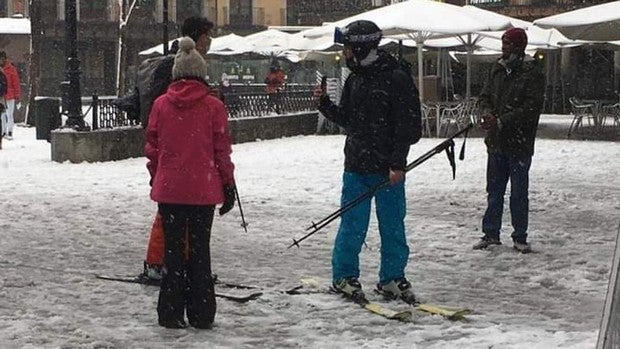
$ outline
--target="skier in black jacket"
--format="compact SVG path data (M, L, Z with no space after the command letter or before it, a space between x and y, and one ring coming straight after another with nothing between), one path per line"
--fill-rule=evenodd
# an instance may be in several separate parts
M381 239L381 263L378 287L384 294L410 302L416 301L411 285L404 276L409 254L404 223L406 211L404 178L407 156L411 145L421 138L421 118L418 92L409 73L389 54L377 48L383 34L374 22L366 21L354 21L336 34L337 42L339 37L344 45L343 54L351 73L345 82L340 105L335 105L322 89L315 92L320 96L318 109L326 117L346 130L345 159L341 205L345 205L374 186L389 178L391 185L379 191L374 195ZM369 199L343 214L332 255L333 288L356 300L365 299L359 279L359 254L368 229L371 203Z

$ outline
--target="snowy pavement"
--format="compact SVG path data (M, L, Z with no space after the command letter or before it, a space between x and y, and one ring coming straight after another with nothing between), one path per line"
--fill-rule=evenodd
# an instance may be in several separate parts
M531 204L530 235L534 253L524 256L511 250L509 216L506 210L502 245L487 251L472 251L471 246L481 236L480 223L485 205L485 149L481 138L467 140L466 160L457 162L457 180L451 181L451 171L444 154L437 155L408 174L408 238L412 252L407 273L419 297L428 302L473 308L468 322L456 322L417 313L413 323L402 323L379 318L330 294L288 296L276 291L296 286L302 276L314 276L326 284L330 278L330 253L338 221L293 249L286 248L294 239L302 236L307 225L337 210L341 183L343 136L307 136L233 145L237 181L250 231L243 233L238 210L215 220L212 240L213 268L222 281L262 286L266 293L259 299L242 305L218 298L218 310L213 331L163 329L156 324L157 288L98 280L92 274L135 274L141 270L148 233L157 206L148 197L148 176L143 158L104 163L62 164L50 162L50 143L35 140L35 128L17 127L14 141L3 141L0 162L0 348L408 348L593 348L596 343L620 217L620 142L606 142L538 139L531 172L530 199ZM366 245L361 254L362 282L370 297L378 300L371 290L377 278L380 245L374 216ZM410 161L434 147L441 140L423 139L411 149ZM407 309L404 304L388 303L392 308Z

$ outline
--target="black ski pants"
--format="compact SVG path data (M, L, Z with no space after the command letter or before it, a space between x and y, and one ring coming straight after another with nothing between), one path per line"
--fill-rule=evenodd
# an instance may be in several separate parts
M214 320L216 309L214 282L212 278L210 254L210 236L215 206L203 206L168 204L159 203L159 210L163 219L165 246L164 263L165 271L162 280L157 308L160 325L164 326L177 323L184 323L184 313L186 309L190 326L198 328L210 328ZM184 259L185 241L187 236L189 246L189 257L186 263ZM184 230L187 225L187 235Z

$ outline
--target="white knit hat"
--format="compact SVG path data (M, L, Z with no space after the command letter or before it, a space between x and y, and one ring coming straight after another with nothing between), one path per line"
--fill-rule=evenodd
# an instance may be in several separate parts
M174 64L172 71L172 75L173 79L188 77L193 77L204 78L208 75L206 62L200 54L195 50L195 42L189 37L184 37L179 40L179 50L175 57Z

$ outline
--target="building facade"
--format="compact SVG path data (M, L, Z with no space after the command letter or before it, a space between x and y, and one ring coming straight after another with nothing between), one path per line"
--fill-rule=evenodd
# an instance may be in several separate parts
M329 22L336 21L343 18L370 10L374 8L401 1L383 0L350 0L346 1L332 0L287 0L287 24L290 26L315 26L320 25L324 22Z
M21 15L28 16L28 0L0 0L0 17L11 17L17 15Z
M458 5L463 5L468 4L494 11L512 17L522 19L528 21L532 21L536 19L576 9L606 2L610 2L610 0L466 0L446 0L446 2Z
M82 78L82 95L113 95L116 90L116 64L118 57L119 20L122 15L118 0L77 0L78 22L78 54L81 62ZM263 29L270 25L284 25L286 16L286 0L168 0L168 25L169 39L180 36L180 23L190 16L205 16L217 24L216 35L232 32L239 34L245 34ZM65 0L39 0L42 6L43 40L43 56L41 70L41 95L58 95L58 86L65 77ZM163 42L163 0L139 0L127 23L125 45L127 56L124 66L127 85L132 78L134 69L139 63L138 52ZM6 3L6 13L16 12L19 7L14 4L18 1L27 4L27 0L0 0L0 4ZM122 0L126 10L132 0Z

